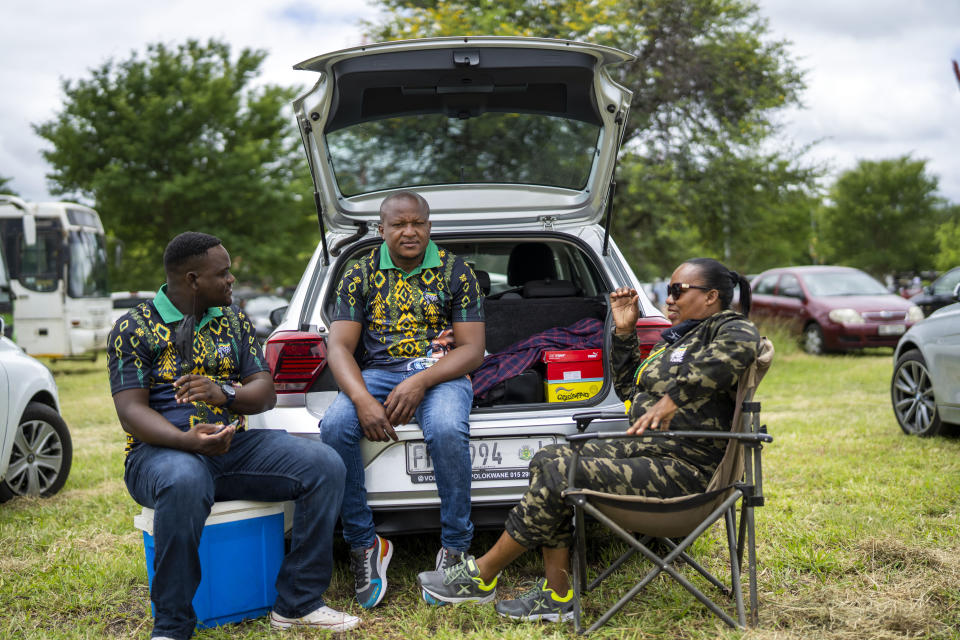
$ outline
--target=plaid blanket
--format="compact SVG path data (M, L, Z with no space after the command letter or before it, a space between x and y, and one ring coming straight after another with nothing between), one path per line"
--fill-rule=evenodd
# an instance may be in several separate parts
M585 318L567 327L556 327L537 334L513 344L499 352L486 357L481 365L471 375L475 397L483 398L491 388L502 381L520 374L534 364L540 357L541 352L547 350L566 350L599 348L603 346L603 322L593 318Z

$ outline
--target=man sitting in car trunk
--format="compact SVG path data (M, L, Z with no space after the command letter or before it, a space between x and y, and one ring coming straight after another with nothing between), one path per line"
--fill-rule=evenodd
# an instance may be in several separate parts
M341 515L345 539L350 546L357 598L365 609L379 605L387 589L386 571L393 552L393 544L376 533L372 513L366 499L365 474L360 447L361 438L383 442L399 440L394 428L416 417L434 465L440 508L442 546L436 557L437 570L457 563L468 549L474 533L470 513L471 464L469 450L469 416L474 393L466 374L481 364L484 352L483 294L472 270L463 260L436 246L430 238L429 206L423 197L406 190L390 195L381 203L379 232L385 241L346 271L337 289L328 346L328 362L341 391L320 422L322 441L338 451L346 465L347 475ZM439 358L437 349L452 330L457 347ZM359 364L353 355L361 341L365 353Z

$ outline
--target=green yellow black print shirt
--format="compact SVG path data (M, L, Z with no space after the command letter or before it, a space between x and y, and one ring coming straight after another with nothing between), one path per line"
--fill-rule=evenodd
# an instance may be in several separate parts
M404 273L392 263L385 243L372 250L346 271L337 289L332 320L361 322L364 326L363 345L366 352L360 368L378 367L399 370L405 369L411 361L429 356L443 341L441 335L451 329L454 322L483 322L483 296L473 270L461 259L430 241L420 266L410 273Z
M188 360L178 353L174 343L174 336L183 315L167 298L165 284L151 302L142 303L118 319L108 339L108 367L112 394L129 389L149 389L149 406L183 431L199 423L226 424L238 417L225 408L201 402L182 404L176 402L173 382L183 375L190 373L208 376L217 382L238 382L258 372L268 370L260 348L255 339L254 327L245 315L235 307L210 308L198 322L194 334L192 357ZM127 452L140 442L127 434Z

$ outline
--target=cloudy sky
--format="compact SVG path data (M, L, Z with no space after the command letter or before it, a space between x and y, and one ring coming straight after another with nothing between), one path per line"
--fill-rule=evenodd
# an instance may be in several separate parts
M768 17L774 36L792 41L791 52L806 74L805 108L783 114L786 140L797 145L812 144L810 159L825 163L835 172L853 166L858 159L882 159L907 154L928 160L928 170L939 179L942 196L960 204L960 85L952 74L951 59L960 60L960 1L951 0L760 0L761 12ZM153 42L178 44L188 38L225 40L234 48L261 48L269 51L261 80L286 85L312 84L312 73L292 71L292 64L316 55L361 43L359 21L377 14L364 0L236 1L165 0L153 3L112 0L6 0L0 32L0 176L12 178L12 187L28 200L50 200L45 175L50 170L39 153L44 143L29 126L52 119L61 107L60 79L89 78L89 71L109 59L123 60Z

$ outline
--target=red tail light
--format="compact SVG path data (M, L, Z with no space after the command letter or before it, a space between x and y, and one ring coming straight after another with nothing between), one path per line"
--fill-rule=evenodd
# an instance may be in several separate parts
M636 326L636 330L640 345L641 358L646 358L654 344L661 340L661 332L672 324L663 317L655 316L638 319Z
M326 345L323 337L316 333L293 331L277 332L265 345L265 356L273 377L277 393L305 393L326 367Z

